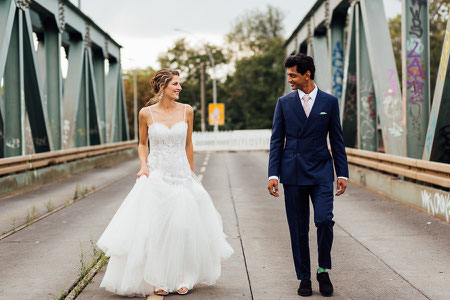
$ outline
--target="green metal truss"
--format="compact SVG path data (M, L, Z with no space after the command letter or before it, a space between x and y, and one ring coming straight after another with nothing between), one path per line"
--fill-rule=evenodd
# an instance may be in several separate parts
M430 113L429 28L429 3L425 0L402 0L402 70L397 70L387 21L384 11L383 0L317 0L285 43L286 55L300 52L314 56L316 65L316 82L320 88L338 97L345 146L374 151L384 149L385 153L450 163L450 89L448 64L450 43L448 37L448 27L442 53L439 73ZM402 86L398 79L401 72ZM286 92L290 89L286 84Z
M450 56L450 19L447 23L438 73L433 99L426 138L426 142L422 159L448 163L450 163L450 66L449 62Z
M122 77L120 71L120 45L79 10L68 0L42 0L28 1L0 0L0 78L3 78L3 90L0 96L0 158L27 154L25 127L29 122L34 152L40 152L121 141L129 139L129 133ZM65 48L68 58L67 78L63 79L61 71L61 47ZM109 73L105 75L105 59L110 63ZM37 36L38 50L35 50L33 35Z

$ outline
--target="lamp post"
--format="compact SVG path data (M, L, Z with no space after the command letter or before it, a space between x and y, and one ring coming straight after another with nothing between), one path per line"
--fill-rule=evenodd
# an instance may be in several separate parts
M213 103L216 104L217 102L217 85L216 80L215 65L215 61L210 50L202 43L209 58L211 64L212 74L211 79L212 77L213 85ZM191 35L191 36L196 37L195 35L185 30L177 28L176 28L172 30L179 32L180 32ZM214 131L218 131L218 127L217 122L214 126Z
M137 108L137 77L136 72L137 71L133 70L133 92L134 112L134 139L137 140L138 140L138 128L137 115L138 117ZM125 75L127 74L123 75L123 79L127 79L130 78L129 75Z

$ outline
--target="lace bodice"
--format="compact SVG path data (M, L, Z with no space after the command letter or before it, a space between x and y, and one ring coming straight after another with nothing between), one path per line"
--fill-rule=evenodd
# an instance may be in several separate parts
M184 120L176 123L170 128L165 125L165 124L157 122L154 118L150 107L148 107L153 122L148 128L148 133L150 141L150 149L147 161L149 172L155 171L159 171L163 173L163 179L170 184L181 184L192 177L191 172L185 149L188 125L186 122L186 103L185 105Z

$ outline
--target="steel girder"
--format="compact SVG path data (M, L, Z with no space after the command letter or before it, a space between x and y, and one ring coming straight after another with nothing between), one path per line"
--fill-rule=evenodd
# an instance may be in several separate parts
M422 0L402 0L402 75L403 102L406 106L406 125L408 134L407 137L407 156L414 158L421 158L423 154L429 116L430 99L429 76L430 78L429 59L429 6L428 1Z
M357 94L356 51L356 27L355 16L356 12L355 7L355 3L352 3L349 20L348 34L344 62L344 72L342 97L340 105L340 117L342 124L343 136L346 147L350 147L353 148L357 146L357 129L358 125L357 106Z
M120 66L120 46L69 1L63 0L46 0L24 1L0 0L0 73L3 77L3 86L0 95L0 157L25 154L25 125L29 123L35 152L40 152L129 139L125 100L119 66L106 76L105 71L105 58L113 65ZM61 70L61 46L67 50L69 64L67 78L63 80ZM117 88L111 96L106 92L107 86L105 82L111 78L115 83ZM37 36L38 50L34 49L33 33ZM108 133L108 128L117 134L115 139ZM107 124L108 115L112 116L110 120L116 122Z
M27 115L32 135L32 143L36 152L48 151L54 148L50 132L39 73L37 71L37 56L34 50L31 19L28 10L16 5L14 1L2 1L0 6L1 14L5 17L0 38L2 40L0 60L0 72L4 79L4 99L0 99L2 108L2 131L1 135L3 147L2 156L25 155L25 127Z
M355 33L356 37L356 54L357 94L358 144L360 149L374 151L378 151L377 136L377 117L375 93L367 43L365 36L364 24L363 24L358 3L356 5L355 19L356 29Z
M291 44L295 43L296 49L306 41L308 42L308 53L315 55L317 51L328 59L316 59L317 69L325 69L321 61L329 61L330 73L326 78L319 78L319 72L316 80L320 88L326 90L331 87L331 92L338 96L343 96L340 105L343 127L344 141L348 147L357 146L362 148L377 151L378 147L378 125L380 125L384 148L387 153L406 156L406 131L405 108L402 102L400 87L387 23L382 0L363 0L357 1L335 0L318 0L302 21L286 43L286 49L294 48ZM334 20L339 13L346 17L349 6L351 7L348 25L346 49L341 49L345 51L343 71L337 71L333 64L335 54L339 55L334 41L342 39L344 32L343 17L338 21ZM329 37L328 51L321 49L325 43L320 43L320 36L324 34L324 29ZM344 72L341 94L339 85L335 86L335 75Z
M402 156L406 156L406 126L404 118L403 120L404 113L399 82L395 62L391 40L387 22L379 22L386 19L382 0L364 0L359 2L361 9L361 13L364 25L364 29L367 45L375 92L378 118L379 116L384 148L386 153ZM383 47L378 46L383 44Z
M449 62L450 56L450 19L447 23L439 67L435 90L434 91L432 106L428 126L424 151L422 159L448 163L450 163L450 66Z

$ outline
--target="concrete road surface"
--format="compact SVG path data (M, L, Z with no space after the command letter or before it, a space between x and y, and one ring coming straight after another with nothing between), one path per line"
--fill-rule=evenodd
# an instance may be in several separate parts
M334 299L450 299L450 225L441 221L350 184L346 193L335 199L335 240L332 251L333 265L330 275L335 287ZM196 173L203 176L203 184L211 195L223 219L224 229L235 252L234 256L223 263L222 276L215 286L198 285L182 299L214 299L232 300L237 299L301 299L296 292L298 285L293 266L283 197L274 198L267 194L267 152L244 152L196 154ZM134 183L135 177L134 173L74 204L1 241L0 246L0 299L51 299L72 284L76 278L80 267L80 244L88 257L90 239L96 241ZM129 299L108 293L99 287L105 268L103 268L77 299ZM311 254L313 271L317 266L315 226L311 223ZM313 295L310 299L323 298L318 292L318 283L313 278ZM171 295L165 298L171 299L182 296Z

